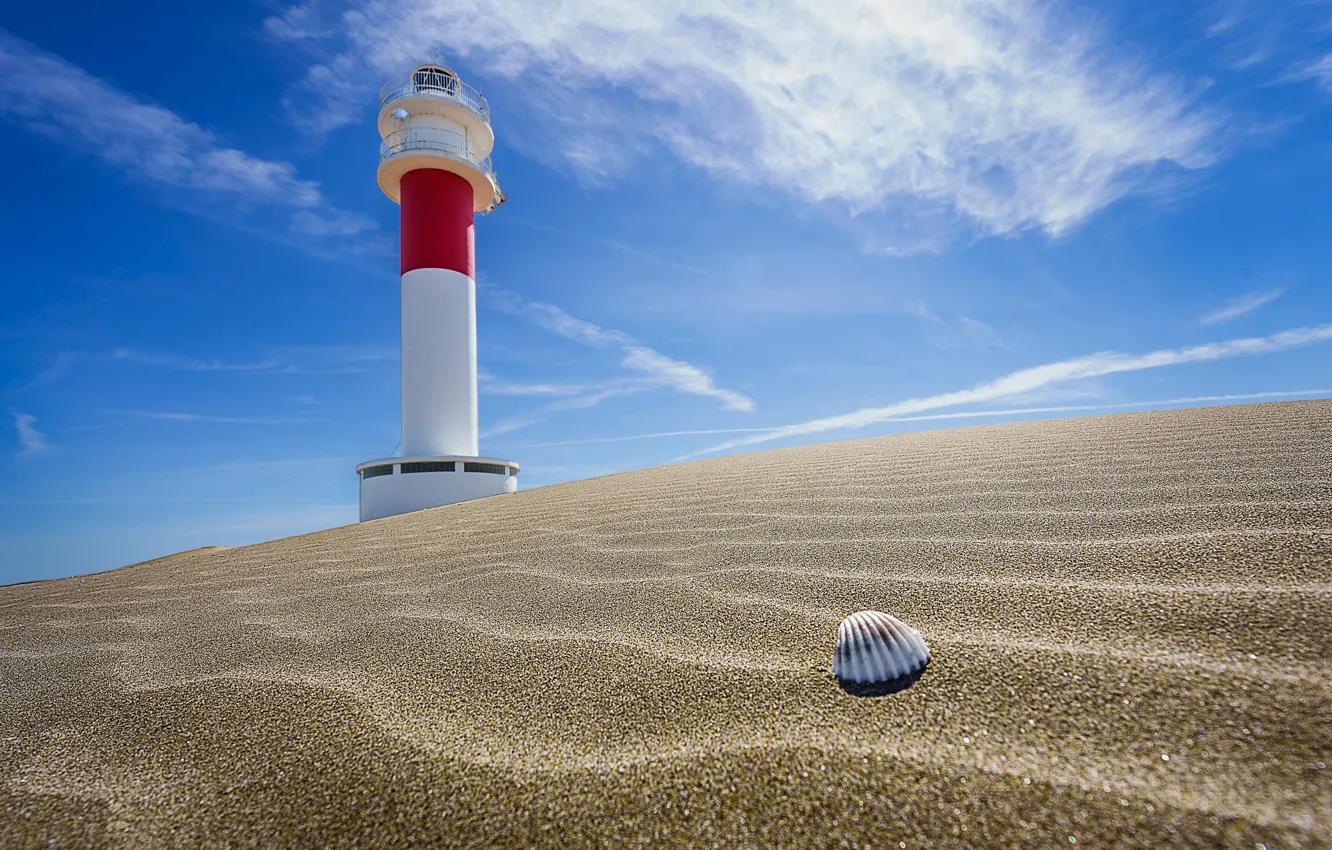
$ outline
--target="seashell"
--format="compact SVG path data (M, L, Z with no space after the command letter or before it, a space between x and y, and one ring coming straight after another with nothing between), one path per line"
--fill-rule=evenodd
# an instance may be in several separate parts
M878 611L860 611L846 618L839 626L833 661L833 671L845 689L856 691L892 692L909 686L922 674L930 659L929 649L918 632L896 618Z

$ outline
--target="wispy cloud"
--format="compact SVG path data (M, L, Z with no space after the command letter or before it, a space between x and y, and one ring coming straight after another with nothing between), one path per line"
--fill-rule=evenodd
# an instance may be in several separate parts
M960 316L955 320L946 320L931 313L922 307L918 315L926 320L925 335L928 342L932 347L943 349L984 348L999 348L1004 346L1003 340L996 329L983 321L966 316Z
M1232 299L1225 307L1203 315L1199 320L1204 325L1224 322L1250 312L1276 300L1285 292L1282 288L1250 293Z
M567 230L521 219L515 219L512 224L557 236L562 240L571 240L649 261L656 264L707 278L716 277L715 273L680 261L669 259L622 242L602 237L592 236L572 230Z
M33 387L49 385L63 379L71 370L80 357L79 353L66 351L59 353L48 366L41 370L28 385Z
M51 447L45 434L35 427L36 417L28 414L15 411L11 411L20 447L18 456L22 458L38 456L49 451Z
M1060 412L1099 411L1134 408L1165 407L1176 405L1332 396L1332 388L1319 389L1185 397L1160 400L1111 403L1088 405L1065 405L1017 408L1011 407L980 411L971 411L899 417L882 421L887 422L907 422L983 418L996 418ZM739 429L704 429L669 431L631 435L539 443L498 445L494 447L507 450L611 443L733 433L766 433L778 431L780 428L743 428Z
M717 399L727 410L750 411L755 407L753 401L742 394L717 386L711 375L696 365L672 358L639 343L621 331L601 327L574 317L554 305L525 301L513 293L488 286L487 290L496 305L509 312L528 317L546 329L566 338L594 347L614 348L619 352L621 366L644 375L647 382L634 386L607 387L597 392L614 394L656 387L673 389L682 393Z
M149 420L182 422L229 424L266 425L306 424L312 420L301 418L275 417L242 417L220 416L180 412L132 410L112 410L107 412L116 415Z
M553 4L539 0L304 1L267 24L271 34L333 55L313 68L295 96L319 103L299 109L324 130L357 120L379 79L442 47L488 78L508 80L529 126L509 137L529 152L598 180L627 167L640 155L664 148L686 163L729 181L773 186L806 201L874 222L874 248L894 252L935 249L949 235L1002 234L1033 228L1060 235L1147 182L1160 166L1195 169L1215 160L1218 122L1198 110L1188 85L1144 67L1140 56L1117 50L1115 34L1098 31L1096 22L1037 0L971 0L959 3L827 3L820 0L675 0Z
M273 346L268 349L277 355L296 361L319 364L342 364L398 361L400 354L398 347L366 345L347 345L331 344L325 345L291 346Z
M1332 92L1332 54L1326 54L1310 62L1288 75L1287 79L1291 81L1310 80L1315 82L1326 91Z
M146 353L122 347L113 351L111 356L114 360L186 371L321 375L334 374L358 374L368 371L368 364L399 359L397 353L375 347L341 346L309 346L305 347L283 347L272 349L294 358L298 357L305 362L299 363L287 358L280 359L272 358L247 362L229 362L217 360L203 360L195 357L169 353Z
M1217 52L1213 59L1228 69L1255 72L1263 82L1290 82L1312 79L1324 85L1330 83L1327 74L1332 71L1332 61L1327 61L1328 8L1326 2L1292 3L1273 3L1268 0L1212 0L1208 5L1214 21L1205 29Z
M564 384L558 383L522 383L498 381L492 378L479 382L480 391L487 394L509 396L551 396L560 397L580 395L586 393L595 393L621 382Z
M1165 349L1140 355L1105 352L1025 369L968 389L904 401L883 407L869 408L781 427L769 432L725 442L687 456L694 457L777 440L835 431L857 429L884 422L896 421L905 416L943 408L994 401L1074 380L1188 363L1211 361L1244 355L1266 353L1319 343L1332 339L1332 323L1319 326L1293 329L1266 337L1237 339L1178 349Z
M150 354L137 352L127 348L119 348L112 352L112 359L190 371L225 372L286 372L295 371L295 367L285 366L274 361L266 361L251 363L227 363L215 360L206 361L169 354Z
M1013 406L1037 406L1107 399L1113 395L1111 389L1098 379L1084 379L1057 385L1048 386L1032 391L1008 396L1001 400L1003 404Z
M588 409L598 406L601 402L610 398L635 392L628 384L620 386L611 386L551 402L534 411L504 420L491 426L479 435L482 439L487 439L534 425L556 413Z
M657 432L633 435L523 444L505 444L493 447L507 449L540 448L635 441L690 436L741 433L763 433L778 430L777 428L730 428L728 429L697 429Z
M322 196L318 183L300 178L290 163L262 159L226 145L213 133L163 107L144 102L55 55L0 29L0 114L49 140L96 158L144 183L240 203L292 210L291 231L319 236L347 236L376 228L374 220L331 206Z
M485 289L495 305L506 312L525 317L558 335L592 347L616 349L622 367L639 373L641 377L580 384L550 383L507 384L487 375L481 391L497 394L552 396L558 397L536 410L503 420L487 428L480 436L489 439L540 423L553 414L591 408L610 398L659 389L671 389L682 393L717 399L727 410L753 411L753 401L742 394L717 386L711 375L696 365L669 357L636 341L621 331L604 328L574 317L554 305L529 302L511 292L488 285Z

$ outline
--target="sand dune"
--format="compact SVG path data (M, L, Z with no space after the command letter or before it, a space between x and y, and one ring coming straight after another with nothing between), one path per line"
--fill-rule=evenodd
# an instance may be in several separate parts
M248 547L0 591L0 846L504 846L645 845L930 847L1177 846L1332 847L1332 401L1313 401L981 427L773 451L600 478ZM910 690L873 700L844 694L828 671L838 621L860 608L885 609L921 629L934 651L930 669Z

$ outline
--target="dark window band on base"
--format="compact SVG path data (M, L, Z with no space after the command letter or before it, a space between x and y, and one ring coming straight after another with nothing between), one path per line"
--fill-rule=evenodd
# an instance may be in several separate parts
M464 471L474 473L488 473L502 475L506 475L508 468L501 464L496 464L476 462L464 462Z
M391 464L381 466L371 467L364 469L361 474L362 479L366 479L386 475L390 475L394 474L394 466Z
M433 472L451 472L455 471L455 462L426 461L428 462L410 462L401 464L403 474Z

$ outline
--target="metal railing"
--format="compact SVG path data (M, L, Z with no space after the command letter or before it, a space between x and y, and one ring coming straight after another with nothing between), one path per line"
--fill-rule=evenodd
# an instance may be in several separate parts
M381 142L380 151L380 163L394 156L411 151L427 151L444 155L472 164L494 178L490 158L478 162L472 158L466 138L463 134L433 128L431 129L406 129L392 133Z
M450 72L432 68L420 68L391 77L381 88L380 96L381 108L395 100L409 96L422 95L452 100L470 109L489 121L490 111L486 100L477 89L463 82Z
M390 157L404 151L413 150L428 150L445 153L453 157L471 162L471 155L466 136L462 133L440 128L408 128L391 133L381 142L380 153L381 162Z
M489 157L480 161L473 160L469 151L466 137L462 134L438 129L420 130L405 129L391 134L382 141L380 148L380 164L400 154L416 151L423 151L445 156L472 165L487 175L495 188L495 194L490 206L482 213L488 213L504 203L505 199Z

